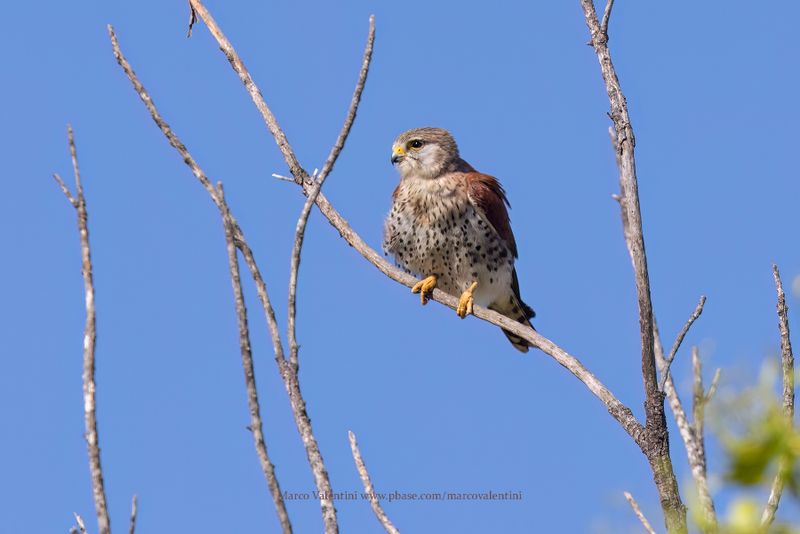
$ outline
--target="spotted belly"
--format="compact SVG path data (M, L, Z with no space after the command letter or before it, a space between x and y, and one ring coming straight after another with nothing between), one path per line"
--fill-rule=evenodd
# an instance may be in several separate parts
M449 209L429 209L423 213L396 202L385 223L384 250L393 257L400 268L419 277L436 276L438 288L457 297L475 281L479 282L474 294L475 303L482 306L489 306L512 293L513 255L504 241L497 234L493 227L468 203Z

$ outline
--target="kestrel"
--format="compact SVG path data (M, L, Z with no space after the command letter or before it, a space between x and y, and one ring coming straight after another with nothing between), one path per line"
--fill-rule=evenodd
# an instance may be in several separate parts
M473 303L489 308L528 326L536 313L521 300L517 275L514 266L517 250L508 215L505 191L495 177L478 172L459 156L457 144L449 132L443 129L426 127L410 130L400 135L393 144L391 161L399 171L401 179L392 196L393 204L384 226L384 250L393 255L399 267L422 278L411 291L421 294L421 304L426 304L428 294L436 287L448 293L460 296L457 313L461 319L472 312ZM505 330L505 334L516 349L527 353L530 344L525 340Z

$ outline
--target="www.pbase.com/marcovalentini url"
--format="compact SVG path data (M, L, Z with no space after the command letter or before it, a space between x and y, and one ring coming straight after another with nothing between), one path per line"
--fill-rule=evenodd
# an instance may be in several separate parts
M334 492L328 495L335 501L358 500L373 500L390 502L403 501L521 501L523 497L523 491L515 491L497 492L493 491L479 492L405 492L395 491L387 493L376 492L372 493L352 491ZM307 492L297 492L283 491L284 500L318 500L324 495L317 491Z

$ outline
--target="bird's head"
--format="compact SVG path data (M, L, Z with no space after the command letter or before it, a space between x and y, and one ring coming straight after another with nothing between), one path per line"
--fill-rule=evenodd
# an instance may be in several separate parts
M391 163L397 167L402 177L413 176L429 179L433 179L438 177L456 162L459 161L459 153L455 140L447 130L439 128L425 127L409 130L399 135L392 146Z

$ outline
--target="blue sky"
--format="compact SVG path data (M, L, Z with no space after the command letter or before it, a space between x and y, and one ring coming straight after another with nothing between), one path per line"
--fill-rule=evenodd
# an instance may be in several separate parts
M1 368L0 500L5 510L2 532L66 532L78 511L95 527L83 433L81 382L83 295L75 214L49 176L54 170L71 177L64 125L74 125L89 207L98 309L98 401L102 451L113 525L124 528L132 493L139 494L141 532L277 532L278 526L247 427L248 418L222 228L215 207L153 123L113 59L104 25L114 23L124 51L161 110L211 178L225 182L227 197L261 264L284 327L290 245L303 198L294 186L269 177L287 168L246 93L202 24L186 40L186 2L57 2L8 4L2 62L4 208L0 212ZM357 76L370 13L377 16L375 59L353 133L325 187L327 196L367 242L377 248L397 177L388 160L392 138L407 128L431 124L451 129L470 164L501 179L511 200L522 295L537 311L536 328L584 361L637 415L643 414L635 289L616 206L617 176L608 136L608 103L578 1L541 3L209 2L208 7L243 57L306 168L320 167L339 130ZM422 309L407 289L388 280L344 243L318 213L311 214L298 291L301 382L335 491L360 490L346 431L355 431L378 491L523 491L522 502L391 502L385 509L404 532L635 532L639 528L621 493L631 491L655 524L663 524L645 459L599 402L573 377L540 352L519 355L496 328L434 304ZM665 343L669 344L703 293L709 299L673 369L684 397L689 387L688 346L700 344L709 369L723 367L723 388L744 388L778 348L771 263L780 264L787 287L800 272L797 213L800 184L796 158L800 115L796 28L800 7L794 2L635 2L618 0L611 23L611 45L637 136L638 171L654 304ZM315 488L276 368L253 288L246 285L267 443L284 490L309 493ZM366 501L338 503L342 532L379 532ZM315 501L287 503L297 532L318 532L322 524ZM679 436L671 432L677 474L684 485L691 482ZM712 440L711 471L725 467ZM799 299L789 298L794 330Z

